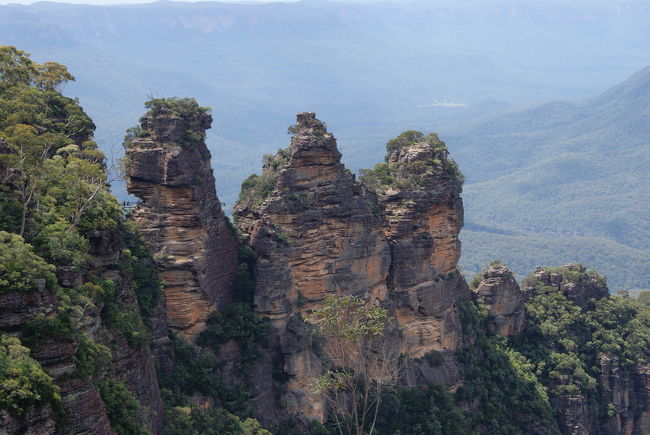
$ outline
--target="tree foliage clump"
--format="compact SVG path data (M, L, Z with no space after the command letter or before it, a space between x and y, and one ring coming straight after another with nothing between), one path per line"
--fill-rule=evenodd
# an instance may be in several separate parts
M268 318L262 318L254 314L248 305L244 303L236 303L227 307L221 312L217 311L209 316L205 330L201 332L197 338L197 344L211 348L217 354L220 346L230 341L235 341L239 346L239 355L237 359L237 369L244 374L248 372L256 361L262 356L261 348L268 345L267 336L270 328Z
M182 119L185 130L180 146L189 147L199 144L205 140L205 129L210 127L211 118L210 113L211 109L208 107L200 106L194 98L183 98L171 97L169 98L153 98L145 103L145 109L149 109L141 120L142 124L146 118L171 115ZM146 137L151 133L139 127L135 127L127 130L127 134L125 138L124 146L129 147L135 137Z
M360 181L370 189L380 194L384 194L388 191L396 189L409 190L421 190L426 188L426 182L434 176L445 173L456 182L463 183L463 177L457 164L449 157L445 143L439 139L438 135L434 133L425 136L423 133L409 129L387 143L387 153L384 163L378 163L374 169L361 169ZM398 153L405 148L414 146L427 148L431 154L430 158L413 160L405 159L393 159L393 154Z
M398 332L387 310L354 296L328 296L324 301L322 307L313 312L309 319L323 338L323 351L321 357L324 373L315 383L314 390L324 395L331 407L333 423L339 432L360 434L373 433L376 425L380 407L384 394L395 386L399 375L400 364L399 337Z
M19 339L0 333L0 409L6 410L11 414L20 418L35 408L49 403L54 409L60 408L61 399L58 387L54 383L52 378L46 374L40 364L29 356L30 350L22 345Z
M552 431L558 432L553 413L545 388L537 377L531 364L523 355L510 348L504 339L488 332L487 324L489 317L488 312L480 302L472 302L460 299L458 303L464 337L474 339L474 345L458 350L457 355L464 381L462 386L457 390L455 397L458 404L467 403L479 399L479 412L469 415L470 427L481 432L502 434L517 433L533 426L547 427Z
M35 254L31 246L25 243L23 238L18 235L0 231L0 294L6 293L12 291L25 292L29 292L47 289L51 291L57 281L54 273L55 267L45 262L43 258Z
M528 359L535 374L545 386L551 397L581 395L605 404L602 388L597 384L601 371L600 361L603 357L612 359L623 368L633 368L639 363L646 363L650 350L650 309L637 301L624 297L608 297L590 300L584 308L577 306L555 287L547 286L531 277L527 280L533 294L526 305L527 317L527 326L521 334L509 338L510 346ZM564 277L574 282L587 279L601 281L600 275L590 271ZM612 418L610 407L601 406L601 418Z
M111 428L119 435L145 435L148 433L141 428L138 416L141 411L141 405L131 391L130 392L124 383L110 378L104 378L94 383L106 407L106 413L111 424Z
M269 197L276 187L280 171L288 166L290 159L290 151L287 147L286 149L279 149L276 154L263 155L263 171L262 175L252 174L242 183L240 194L237 203L239 207L250 208L257 208Z

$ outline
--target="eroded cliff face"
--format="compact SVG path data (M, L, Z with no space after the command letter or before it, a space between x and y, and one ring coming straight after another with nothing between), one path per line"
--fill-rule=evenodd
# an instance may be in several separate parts
M600 393L583 393L551 395L550 400L557 413L559 428L563 434L580 435L601 434L599 433L639 435L650 433L650 368L647 361L642 358L636 362L624 363L614 350L601 347L594 361L596 379ZM593 309L591 300L609 298L609 292L604 278L579 264L570 263L560 267L552 268L537 267L533 275L536 282L562 293L585 313ZM524 293L530 293L534 290L524 280ZM607 319L621 326L625 321L618 319ZM593 339L588 334L583 340ZM608 406L604 417L604 406Z
M525 304L527 297L525 293L521 290L512 273L508 268L499 263L492 263L482 274L480 283L474 291L477 297L483 300L489 310L492 317L490 324L491 332L496 333L504 337L517 334L521 332L525 323Z
M208 315L231 301L231 290L237 266L236 239L229 233L216 193L210 161L210 154L204 142L205 130L211 126L212 117L202 111L190 115L174 114L171 110L161 109L142 117L142 133L132 141L126 149L127 167L127 190L141 200L132 215L158 265L159 272L164 283L165 313L169 327L185 338L192 339L203 329Z
M453 351L459 346L461 338L459 319L455 303L467 288L457 269L460 252L459 232L463 225L463 204L460 196L462 183L455 164L449 159L445 145L436 135L418 136L394 145L386 158L386 167L392 178L390 185L377 186L380 202L385 209L387 224L385 232L391 246L391 265L388 283L399 324L402 328L403 338L403 352L413 358L420 358L432 351Z
M285 373L289 376L283 403L288 412L323 420L325 412L322 399L313 392L313 381L320 373L320 361L308 345L309 327L300 316L318 308L327 295L355 295L386 308L394 315L402 334L402 352L409 357L404 382L408 384L419 384L435 381L451 386L458 382L460 376L452 354L461 342L461 329L455 302L469 290L456 268L460 253L458 234L463 223L459 173L455 172L442 142L421 140L402 147L391 154L388 158L396 183L392 188L376 193L357 180L341 163L335 139L313 113L300 113L290 130L293 134L290 147L266 158L263 175L250 177L244 184L239 202L234 211L237 224L257 255L254 311L271 318ZM425 356L431 352L443 352L444 363L433 369ZM411 170L431 164L414 179Z
M367 195L341 163L335 139L313 113L299 113L290 147L268 161L262 176L249 180L248 191L244 185L242 199L234 211L237 224L257 254L254 306L256 312L271 319L275 341L284 357L283 368L290 378L284 403L289 414L300 413L308 417L323 420L325 413L322 401L310 386L320 373L318 359L305 343L295 339L300 314L316 308L327 295L356 295L384 305L387 301L387 279L390 261L389 246L383 234L383 219L372 197ZM270 186L265 193L263 183Z
M30 356L37 361L60 388L64 415L59 421L58 429L61 433L114 435L106 410L106 406L94 383L101 378L109 378L123 382L142 406L137 417L140 424L154 434L162 433L163 408L152 356L147 343L136 345L129 343L124 333L106 323L102 315L102 301L88 299L82 310L73 314L78 334L69 339L50 339L27 342L31 350ZM74 291L77 281L87 282L90 275L109 279L114 286L116 302L138 314L138 307L129 272L120 269L120 252L125 246L119 230L97 232L89 236L89 261L85 269L57 270L57 278L63 294ZM54 318L62 303L44 281L37 291L26 293L11 292L0 295L0 331L11 334L23 339L28 325L38 317ZM0 426L7 434L56 434L55 419L52 409L47 405L33 410L21 419L16 419L5 413L0 413ZM79 373L78 355L82 334L93 342L106 345L110 351L110 359L95 361L103 368L99 376ZM72 274L76 277L72 282L68 281Z

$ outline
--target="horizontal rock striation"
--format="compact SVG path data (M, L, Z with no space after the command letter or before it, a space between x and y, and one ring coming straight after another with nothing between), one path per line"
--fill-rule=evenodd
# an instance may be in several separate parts
M128 191L141 200L132 215L157 263L164 285L166 318L170 328L186 338L193 338L203 329L208 315L216 309L230 302L232 285L237 267L236 240L228 231L220 203L217 198L210 161L210 154L204 142L205 130L210 127L212 119L208 113L198 110L193 113L178 114L168 109L158 109L141 118L142 130L126 147Z
M296 124L290 128L292 135L290 147L264 159L263 174L250 176L244 183L239 201L234 210L237 225L256 253L254 305L256 312L271 319L284 370L289 377L282 403L288 412L322 420L326 412L322 399L316 396L311 385L320 372L320 363L305 338L309 336L309 327L300 320L302 314L318 308L327 295L355 295L387 308L393 313L402 332L402 351L411 359L404 382L416 384L435 381L451 386L460 378L452 354L461 342L461 328L455 302L469 290L456 268L461 251L458 236L462 223L461 176L442 143L434 136L423 136L392 151L387 159L393 185L379 189L368 170L361 184L341 163L335 139L313 113L298 113ZM428 365L426 356L432 352L443 352L443 364L434 369Z
M454 162L449 158L445 144L434 134L425 136L418 132L410 131L389 142L386 163L380 164L372 171L365 171L362 180L377 192L387 220L386 234L391 246L391 265L388 283L399 324L403 330L403 352L414 358L420 358L432 351L453 351L460 345L461 333L458 314L455 304L459 297L466 292L467 288L457 269L460 252L459 232L463 225L462 178Z
M257 313L271 319L276 344L283 355L283 369L290 377L284 402L288 412L323 420L325 411L322 401L310 387L320 368L316 356L304 343L296 342L294 333L300 329L299 315L315 308L329 295L356 295L384 305L387 301L387 278L390 261L389 246L383 234L383 219L372 196L367 195L352 175L341 163L335 139L313 113L300 113L292 129L293 135L289 149L280 151L275 157L267 159L263 175L249 178L244 184L240 201L233 211L237 224L256 253L254 308Z

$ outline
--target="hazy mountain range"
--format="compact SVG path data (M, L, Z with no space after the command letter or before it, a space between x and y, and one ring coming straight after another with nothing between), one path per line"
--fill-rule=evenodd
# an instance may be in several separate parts
M465 195L467 228L463 234L463 265L468 272L476 271L483 263L499 256L519 273L528 273L537 261L552 264L581 260L610 277L611 288L650 288L648 125L650 106L650 71L644 70L605 93L600 92L650 64L650 5L643 2L518 2L400 2L362 4L313 0L294 3L238 4L161 2L143 5L101 7L46 3L0 6L0 42L32 52L35 61L55 60L66 64L78 79L65 92L77 96L98 126L98 137L106 153L121 156L121 142L125 129L136 124L148 96L192 96L212 108L215 121L209 138L220 197L230 207L236 199L241 181L260 166L259 155L287 145L286 129L298 111L316 111L337 137L347 165L355 171L383 159L385 142L407 128L439 132L467 177ZM564 102L531 105L531 102L557 100Z

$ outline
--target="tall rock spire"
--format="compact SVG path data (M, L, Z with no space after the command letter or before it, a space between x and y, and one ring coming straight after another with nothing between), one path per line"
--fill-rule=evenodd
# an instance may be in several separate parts
M192 338L201 331L209 314L232 300L232 285L237 267L236 240L228 230L223 211L216 194L215 183L210 163L210 154L205 143L205 130L211 126L212 118L206 109L200 107L192 100L156 100L157 102L141 120L141 127L126 144L126 170L128 191L142 200L133 212L133 217L157 262L164 285L166 317L170 328L186 338Z

